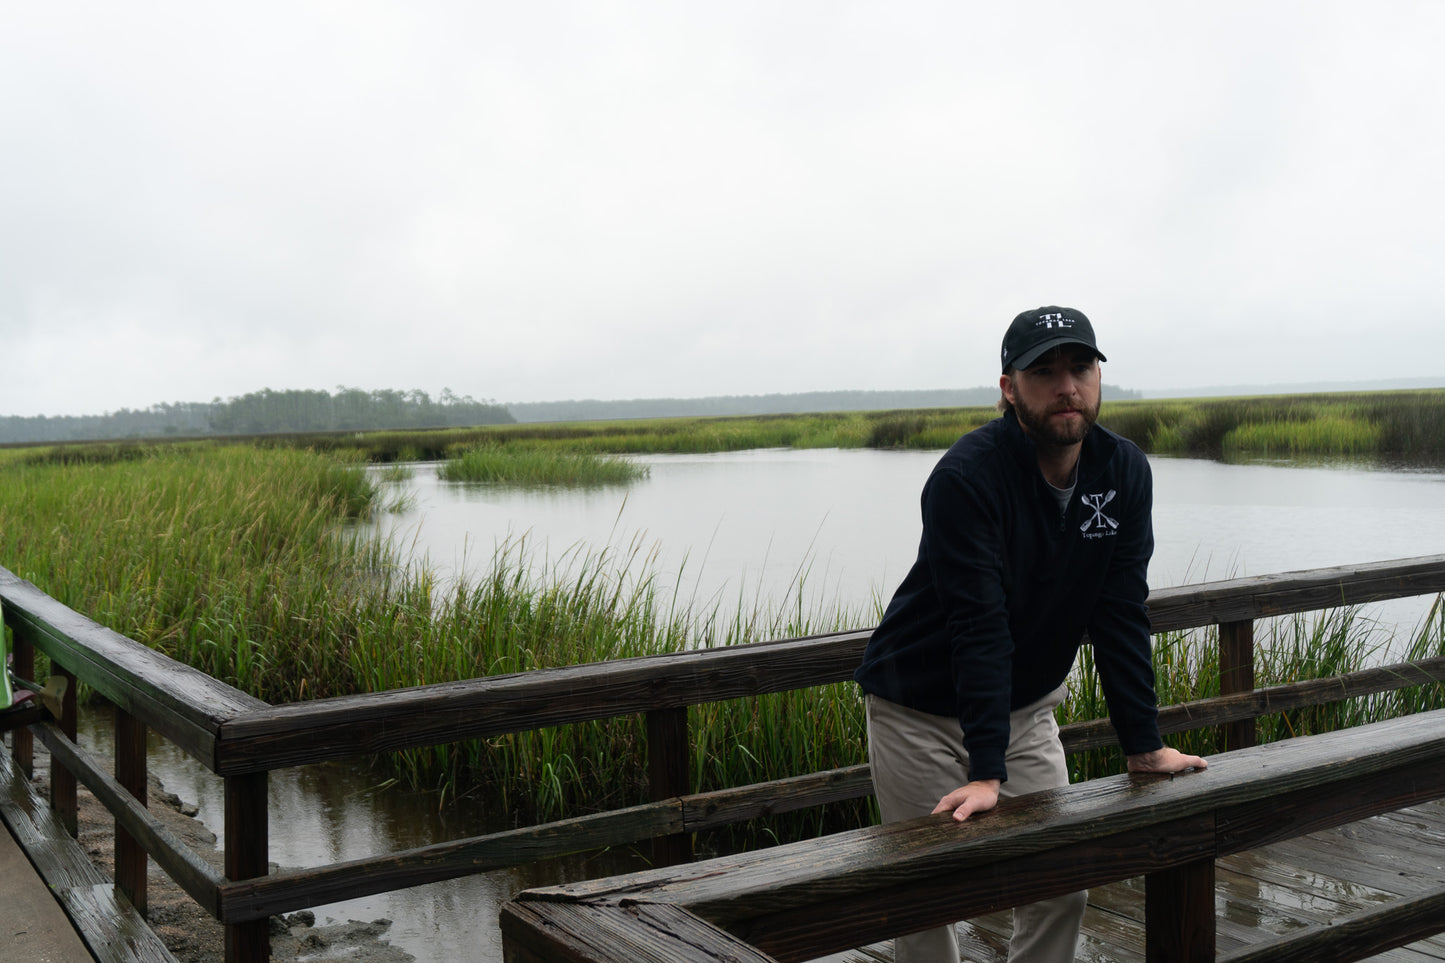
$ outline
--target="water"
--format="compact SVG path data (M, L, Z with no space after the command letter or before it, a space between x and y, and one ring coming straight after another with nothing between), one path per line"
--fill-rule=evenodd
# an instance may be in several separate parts
M587 491L532 491L442 482L431 464L416 465L410 510L382 518L374 528L428 561L440 575L475 577L489 567L497 544L525 537L531 552L555 561L574 546L609 547L622 556L638 548L653 554L660 581L696 607L794 599L800 578L806 601L842 602L853 612L886 600L915 557L919 532L918 492L939 453L862 450L767 450L709 455L656 455L635 458L650 468L650 477L631 486ZM1445 551L1445 474L1344 468L1230 465L1195 459L1154 459L1156 549L1149 580L1155 588L1226 578L1428 555ZM1365 610L1411 623L1419 601Z
M806 600L866 612L887 598L914 558L918 535L918 492L938 452L768 450L726 454L641 457L650 477L624 488L583 491L527 491L441 482L433 465L416 465L409 510L379 519L373 526L447 577L472 577L489 567L496 546L525 537L531 554L559 564L576 546L647 556L661 583L692 607L764 604L803 595ZM1155 588L1222 578L1435 554L1445 550L1445 474L1226 464L1186 459L1155 459L1155 554L1149 578ZM340 765L276 772L271 778L272 861L300 867L372 855L500 828L484 810L450 805L439 813L433 799L380 790L366 773ZM616 852L598 860L564 860L317 908L318 923L390 917L392 942L424 961L502 958L495 916L501 904L521 889L637 868L630 854ZM158 742L151 764L170 790L199 806L202 820L219 832L222 810L221 783ZM1370 607L1365 614L1406 631L1423 616L1429 601L1417 599Z
M528 490L440 482L434 464L417 464L411 483L412 509L380 518L375 530L394 539L415 557L426 557L439 574L476 576L489 568L497 544L525 537L530 553L555 562L575 546L610 547L617 556L647 555L669 593L675 584L681 601L694 607L794 598L799 579L808 598L866 603L904 575L917 549L917 492L937 453L836 450L763 450L712 455L653 455L634 458L651 470L648 478L627 487L586 490Z

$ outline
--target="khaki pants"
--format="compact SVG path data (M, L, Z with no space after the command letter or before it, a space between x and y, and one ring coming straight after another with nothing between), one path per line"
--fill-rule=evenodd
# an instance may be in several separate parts
M930 814L942 797L969 782L969 765L957 719L919 712L868 694L866 701L869 753L874 789L884 823ZM1063 686L1039 701L1011 713L1006 764L1009 778L1000 789L1001 799L1068 785L1068 773L1053 711L1065 696ZM1072 963L1087 896L1086 891L1015 908L1009 963ZM958 963L961 957L953 924L895 939L895 963Z

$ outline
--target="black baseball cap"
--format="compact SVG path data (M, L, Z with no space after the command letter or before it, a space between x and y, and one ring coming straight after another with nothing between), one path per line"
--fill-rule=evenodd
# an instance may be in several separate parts
M1003 339L1001 355L1002 370L1027 368L1048 351L1065 344L1079 344L1088 347L1102 360L1107 360L1097 346L1090 320L1081 312L1067 307L1045 306L1021 313L1013 321Z

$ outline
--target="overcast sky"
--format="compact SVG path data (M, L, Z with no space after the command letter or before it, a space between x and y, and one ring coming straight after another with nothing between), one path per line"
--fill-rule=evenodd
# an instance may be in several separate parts
M506 402L864 389L971 387L995 382L1001 333L1016 312L1043 304L1073 305L1094 318L1110 383L1136 389L1445 375L1445 70L1445 4L1426 2L837 2L247 2L0 2L0 414L80 414L295 388L426 389Z

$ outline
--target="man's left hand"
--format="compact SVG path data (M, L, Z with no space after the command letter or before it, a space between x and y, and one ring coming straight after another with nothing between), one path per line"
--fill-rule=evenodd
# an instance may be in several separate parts
M1128 772L1174 773L1192 769L1207 769L1207 762L1201 757L1182 753L1170 747L1164 747L1148 752L1126 756Z

